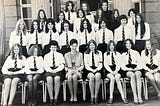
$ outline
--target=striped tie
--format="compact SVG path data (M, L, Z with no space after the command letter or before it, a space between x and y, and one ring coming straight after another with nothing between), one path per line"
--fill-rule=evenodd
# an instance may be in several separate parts
M22 47L22 41L23 43L22 38L22 32L20 32L20 44Z
M16 55L14 65L14 69L17 69L17 57Z
M68 11L68 20L70 20L70 11Z
M36 57L32 57L34 58L34 68L37 69L36 61Z
M66 31L66 45L69 45L68 34Z
M115 66L115 60L113 54L113 52L111 56L112 61L112 65Z
M52 62L53 68L55 68L55 61L54 52L53 55Z
M128 60L128 64L131 64L132 62L131 55L129 51L128 53L129 57Z
M85 29L85 43L87 44L88 43L87 38L87 29Z
M38 46L38 34L36 30L36 43Z
M50 42L52 39L52 32L50 30Z
M152 67L153 63L153 56L151 52L150 57L150 64Z
M105 29L103 29L103 43L105 43Z
M124 26L122 29L122 41L125 41L125 35Z
M94 57L94 53L92 51L92 67L95 67L95 62Z

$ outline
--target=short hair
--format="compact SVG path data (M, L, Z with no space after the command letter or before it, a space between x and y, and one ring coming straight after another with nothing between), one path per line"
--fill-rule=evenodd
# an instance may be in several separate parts
M46 23L45 32L48 33L49 31L48 24L51 23L53 24L53 28L52 29L55 34L56 30L55 23L54 19L50 18L48 18Z
M34 31L34 25L33 25L35 21L37 23L38 29L39 34L41 32L40 27L38 23L38 20L33 20L31 24L31 35Z
M70 45L73 45L75 42L78 46L78 41L75 39L71 39L70 41Z
M119 20L122 21L120 20L124 19L128 20L127 16L123 14L121 16L120 14Z
M128 12L128 16L130 16L130 15L131 10L136 16L137 12L135 8L131 8Z
M33 57L34 49L37 48L38 52L37 56L41 56L42 54L42 52L39 46L37 45L32 45L29 50L28 53L31 57L32 55Z
M107 27L107 20L105 18L101 18L103 19L100 19L99 24L99 29L101 29L101 25L103 21L106 25Z
M73 5L72 6L72 8L71 12L73 12L74 5L73 1L67 1L66 4L66 10L65 10L67 13L69 4Z
M16 59L15 58L14 48L17 47L19 48L19 52L18 55L19 59L22 59L22 49L20 45L21 44L16 43L14 44L12 45L14 46L12 46L10 54L12 59Z

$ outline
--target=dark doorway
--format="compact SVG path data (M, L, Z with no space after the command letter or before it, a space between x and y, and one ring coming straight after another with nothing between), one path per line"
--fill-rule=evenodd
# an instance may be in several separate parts
M86 1L89 5L90 9L90 11L95 11L99 8L100 4L100 0L80 0L80 2Z

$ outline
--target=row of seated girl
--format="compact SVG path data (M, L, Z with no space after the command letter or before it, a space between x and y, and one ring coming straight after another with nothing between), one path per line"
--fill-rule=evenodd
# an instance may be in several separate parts
M143 102L141 92L141 77L147 77L150 81L154 88L156 89L158 98L160 98L160 74L159 70L160 62L159 60L160 56L160 51L154 48L154 46L150 40L145 41L145 49L139 54L136 50L132 49L133 45L132 40L128 39L125 40L125 44L126 52L121 54L116 51L116 46L114 41L109 41L108 46L108 51L102 55L101 51L97 50L97 44L94 40L90 40L88 43L87 49L84 54L84 55L77 50L78 46L78 41L75 39L71 39L69 45L71 50L63 56L60 52L57 52L58 48L58 44L57 41L50 41L49 46L49 53L46 54L43 59L40 48L36 45L33 45L29 50L30 55L27 59L22 55L22 51L21 46L17 43L13 45L11 49L11 54L7 58L2 68L2 72L4 75L4 86L5 84L4 93L4 99L3 106L11 106L16 93L17 85L20 81L24 82L25 81L29 81L29 92L28 105L32 105L32 106L36 105L36 98L37 81L42 80L46 80L47 84L47 87L50 99L50 105L57 105L58 97L60 89L60 82L63 78L63 75L68 80L68 84L70 95L70 102L77 102L77 80L83 77L89 79L89 87L91 96L90 103L93 104L98 104L98 94L100 85L100 81L103 76L109 78L110 80L109 92L110 94L109 98L108 103L113 103L113 97L114 85L116 81L116 83L122 99L124 103L128 103L127 98L124 97L124 92L122 86L120 82L120 78L128 77L130 79L131 87L133 94L134 103L136 104L140 103L141 105ZM102 70L105 69L105 76ZM53 97L53 88L55 93ZM62 71L65 70L65 73Z

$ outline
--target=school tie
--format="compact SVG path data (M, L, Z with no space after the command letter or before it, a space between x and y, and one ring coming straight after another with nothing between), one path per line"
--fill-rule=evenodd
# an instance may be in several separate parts
M85 29L85 39L86 45L88 43L87 38L87 29Z
M14 68L15 69L17 69L17 57L15 57Z
M150 57L150 64L152 67L153 63L153 56L151 52Z
M37 69L36 61L36 57L33 57L34 59L33 63L34 61L34 69Z
M132 19L132 24L135 25L134 19Z
M131 64L132 62L131 55L129 51L128 53L129 57L128 60L128 64Z
M55 68L55 61L54 52L53 55L52 62L53 68Z
M68 20L70 20L70 11L68 11Z
M38 34L36 30L36 44L38 44Z
M105 29L103 29L103 43L105 43Z
M92 51L92 67L95 67L95 62L94 57L94 53Z
M52 32L50 30L50 42L52 39Z
M68 33L66 31L66 45L69 45L68 37Z
M111 57L112 61L112 65L115 66L115 60L112 52Z
M125 41L125 34L124 27L122 27L122 41Z
M22 47L22 41L23 43L22 38L22 32L20 32L20 44Z

